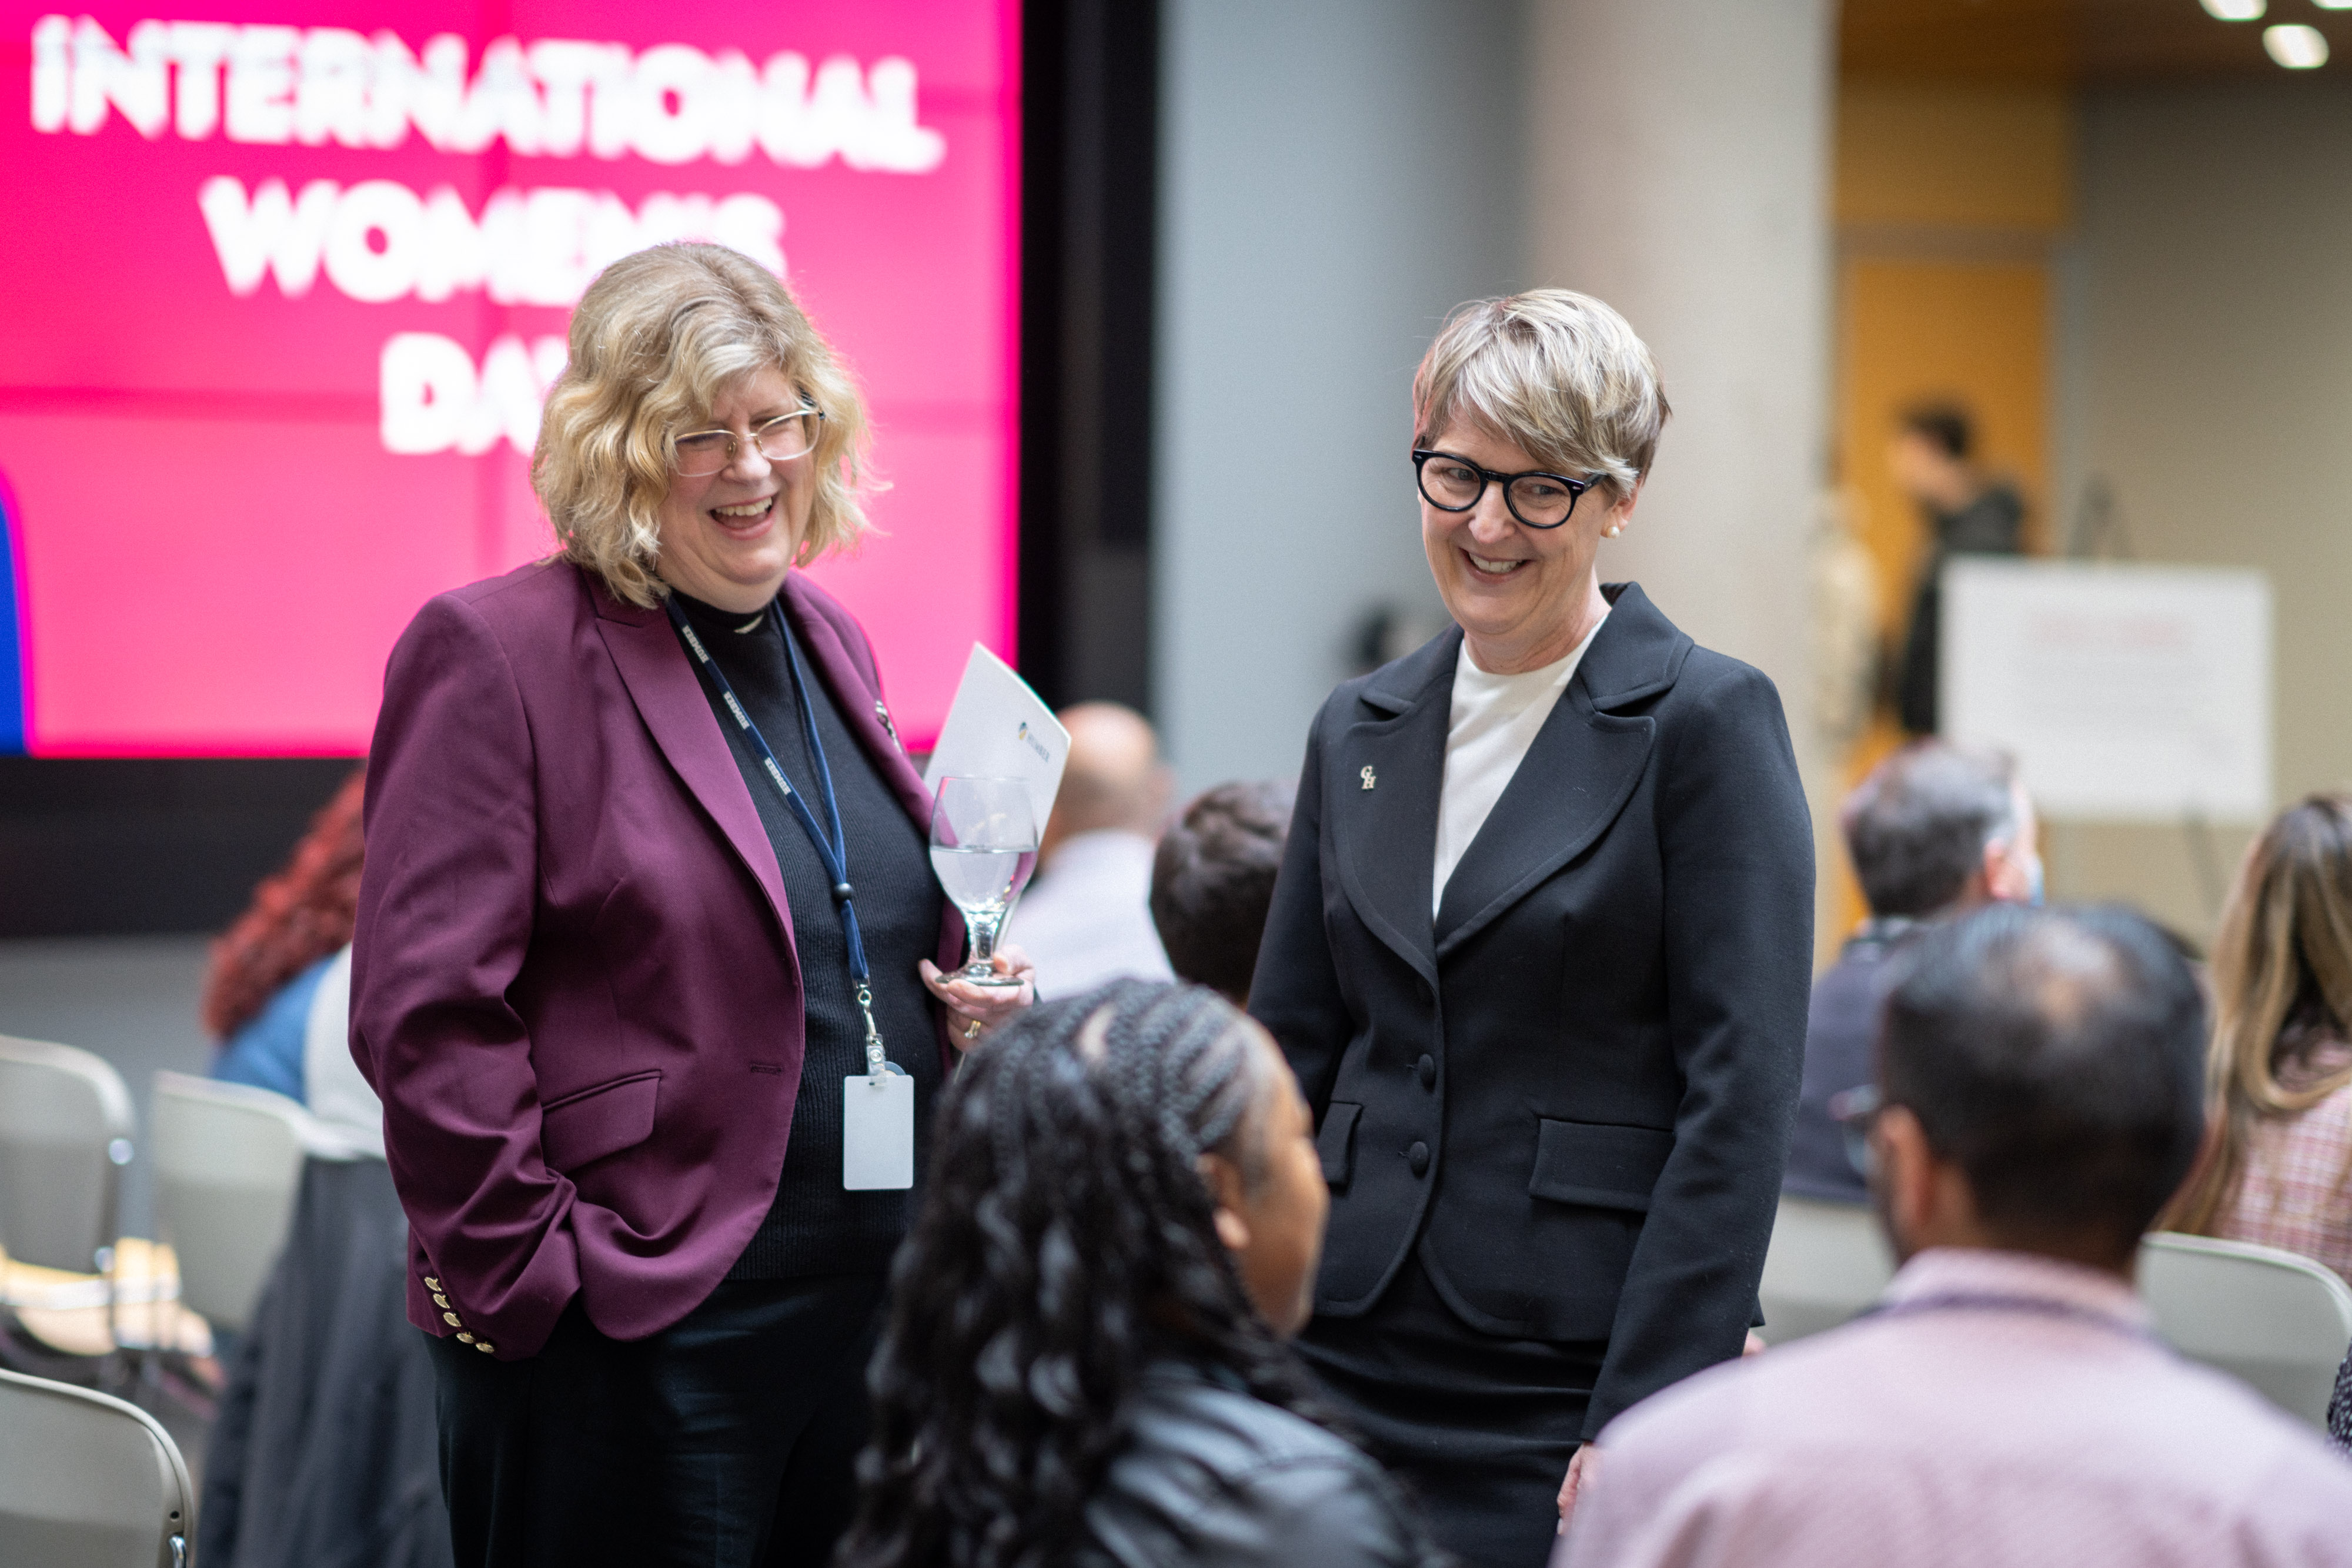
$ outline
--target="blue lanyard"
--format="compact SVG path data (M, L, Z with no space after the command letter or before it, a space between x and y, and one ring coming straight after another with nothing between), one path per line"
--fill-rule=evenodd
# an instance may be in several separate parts
M865 1052L870 1075L890 1071L872 1010L870 973L854 906L854 892L847 874L845 841L835 790L797 649L777 601L772 601L769 610L785 646L790 676L808 750L814 765L826 821L822 826L800 793L791 786L774 754L688 620L674 593L664 597L668 618L704 674L713 684L727 708L760 754L767 776L809 838L832 882L831 895L843 926L854 992L866 1029Z

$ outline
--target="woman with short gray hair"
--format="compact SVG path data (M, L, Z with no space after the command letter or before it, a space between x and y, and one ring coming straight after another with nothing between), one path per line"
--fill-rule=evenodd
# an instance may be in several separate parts
M1312 727L1286 857L1251 994L1251 1010L1282 1043L1313 1108L1333 1206L1312 1321L1298 1345L1331 1396L1427 1504L1442 1543L1476 1565L1535 1568L1591 1463L1587 1444L1617 1412L1682 1376L1738 1354L1753 1320L1800 1075L1811 961L1812 860L1809 819L1776 689L1758 670L1696 645L1633 584L1600 581L1600 549L1631 524L1669 410L1650 352L1619 313L1584 295L1549 289L1468 306L1450 319L1415 374L1413 450L1424 553L1454 625L1419 651L1335 690Z

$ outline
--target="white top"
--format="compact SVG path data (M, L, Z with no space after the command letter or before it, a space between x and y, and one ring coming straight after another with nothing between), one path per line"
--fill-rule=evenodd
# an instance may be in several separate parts
M1147 906L1156 841L1146 835L1118 830L1104 830L1075 835L1058 845L1051 860L1020 898L1007 923L1003 941L1023 947L1035 966L1037 995L1045 998L1067 998L1126 975L1163 981L1174 978Z
M305 1100L312 1117L331 1134L346 1155L384 1158L381 1103L357 1068L349 1045L352 948L346 945L320 981L307 1020L305 1042Z
M1552 711L1606 617L1605 612L1581 642L1560 660L1519 674L1492 674L1473 661L1466 637L1459 650L1454 684L1439 810L1432 894L1433 919L1439 906L1448 880L1517 770L1535 737Z

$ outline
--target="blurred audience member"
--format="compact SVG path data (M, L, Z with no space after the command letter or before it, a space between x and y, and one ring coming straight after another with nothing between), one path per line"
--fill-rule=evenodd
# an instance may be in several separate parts
M1876 1310L1846 1327L1696 1375L1609 1427L1563 1555L1568 1563L1621 1568L1742 1564L1744 1568L1990 1568L2026 1564L2352 1565L2352 1470L2315 1435L2233 1380L2180 1359L2156 1338L2131 1282L2141 1235L2195 1159L2202 1132L2203 1001L2189 968L2156 929L2129 914L1992 907L1923 933L1897 957L1882 1035L1878 1105L1870 1130L1877 1207L1902 1267Z
M1095 996L1043 1004L969 1058L940 1106L931 1181L893 1274L890 1320L870 1375L875 1405L856 1520L835 1561L845 1568L1008 1568L1033 1563L1108 1568L1367 1568L1429 1561L1396 1493L1370 1459L1314 1422L1304 1373L1282 1343L1307 1319L1328 1200L1305 1101L1268 1034L1206 989L1125 981Z
M405 1321L408 1227L383 1159L382 1106L355 1065L348 1047L352 951L347 941L285 987L265 1012L291 1011L291 1085L338 1151L307 1156L289 1233L245 1331L236 1340L216 1418L207 1433L195 1560L241 1568L307 1568L328 1563L367 1564L369 1568L447 1568L454 1558L440 1485L435 1377L425 1341ZM320 860L342 871L339 925L347 939L361 851L357 775L322 814L280 883ZM315 899L310 930L327 937L337 926L318 917Z
M1803 1080L1784 1192L1817 1199L1862 1203L1868 1194L1832 1103L1871 1081L1871 1043L1886 957L1896 943L1922 920L1958 913L1990 902L2032 902L2040 896L2041 874L2034 811L2007 758L1922 739L1887 757L1849 796L1840 817L1843 837L1871 915L1814 984L1808 1025Z
M304 1097L304 1038L311 1002L331 959L352 940L362 866L361 811L365 770L362 764L318 813L284 867L257 886L251 904L214 945L201 1004L204 1025L223 1046L211 1071L214 1078L268 1089L298 1100Z
M1939 728L1940 570L1950 556L1961 554L2017 554L2021 549L2024 507L2014 486L1984 475L1972 461L1976 443L1973 421L1965 410L1953 404L1928 404L1906 411L1889 453L1889 467L1898 486L1919 506L1929 534L1914 594L1914 606L1897 676L1896 708L1901 724L1910 735L1934 735Z
M1212 988L1237 1006L1245 1006L1293 810L1296 787L1286 781L1244 781L1218 785L1190 802L1161 839L1152 863L1150 910L1170 963L1180 978Z
M2330 1439L2339 1449L2352 1457L2352 1351L2347 1351L2347 1358L2340 1367L2327 1412L2327 1428Z
M1034 963L1040 997L1071 997L1122 976L1164 980L1173 977L1147 908L1154 849L1165 815L1171 783L1151 727L1139 714L1117 703L1089 702L1064 709L1057 716L1070 734L1070 748L1059 795L1041 839L1038 873L1010 917L1005 940L1024 949Z
M2304 1254L2352 1280L2352 795L2314 795L2282 812L2251 847L2224 911L2212 963L2216 1016L2209 1067L2209 1090L2219 1125L2205 1159L2168 1218L2172 1228L2274 1246Z

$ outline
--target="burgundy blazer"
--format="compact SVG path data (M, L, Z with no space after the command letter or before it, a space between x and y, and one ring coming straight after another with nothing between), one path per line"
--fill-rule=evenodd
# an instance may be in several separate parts
M352 1051L383 1102L386 1156L411 1227L410 1321L507 1360L535 1354L575 1294L599 1332L625 1340L657 1332L701 1302L733 1264L773 1203L804 1056L803 985L779 863L737 765L665 612L616 601L593 575L556 560L437 596L420 611L394 649L371 754L352 985ZM848 612L795 571L783 587L784 610L813 665L879 773L927 831L930 801L889 722L869 643ZM948 905L936 958L945 967L960 959L964 929ZM953 1060L942 1016L935 1047Z

